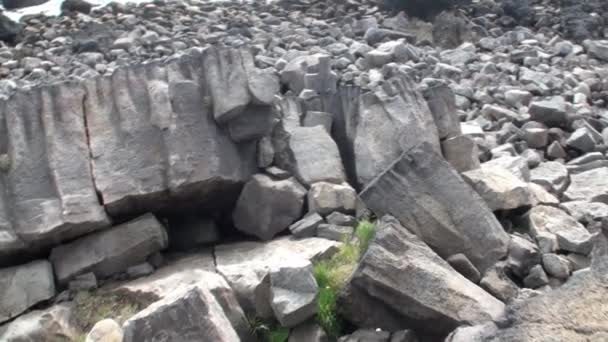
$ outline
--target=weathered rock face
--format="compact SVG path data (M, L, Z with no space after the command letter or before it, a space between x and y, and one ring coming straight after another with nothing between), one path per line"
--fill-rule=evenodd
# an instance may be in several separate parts
M214 82L226 82L233 79L221 77L228 66L217 67L217 63L236 63L238 52L230 53L207 48L203 52L192 51L190 55L164 66L150 64L134 68L118 69L112 76L93 79L86 84L87 94L84 108L89 132L93 171L96 187L100 192L107 211L116 216L166 208L171 199L195 198L198 205L209 206L234 202L241 183L251 174L255 167L255 149L254 145L236 146L217 124L213 118L222 123L228 122L226 115L233 119L231 112L240 112L250 99L245 71L234 70L235 85L226 90ZM240 102L226 104L221 101L233 101Z
M271 306L276 317L283 327L293 327L304 322L316 314L317 310L317 299L318 287L313 274L312 264L307 259L302 259L289 265L278 266L270 270L270 294Z
M153 215L148 214L139 218L104 231L89 235L64 245L59 246L53 249L49 258L54 266L56 277L59 283L65 284L74 277L82 273L93 272L97 277L102 278L126 270L127 267L139 264L152 254L167 247L168 241L166 231Z
M23 265L0 270L0 323L17 316L32 306L42 301L49 299L55 295L55 286L52 267L50 263L45 260L43 261L36 261Z
M401 157L365 188L360 196L367 206L378 215L390 214L395 216L402 224L416 234L440 255L446 258L454 254L463 253L482 272L506 254L509 238L485 203L441 156L434 152L430 145L424 144L403 153Z
M0 228L16 239L12 244L15 251L17 242L22 240L22 246L47 246L91 232L109 225L109 221L97 199L92 179L82 105L86 93L80 88L72 83L18 93L8 100L0 103L0 153L5 153L10 161L10 167L0 175L2 192L0 196Z
M571 181L570 185L564 193L565 198L572 201L577 200L586 200L588 201L608 203L608 168L604 167L594 169L576 174L571 175L570 179Z
M455 271L416 236L408 231L394 218L386 216L381 219L375 237L340 298L341 307L347 318L361 327L375 328L379 327L391 331L410 326L419 328L426 333L436 335L445 335L460 324L497 320L503 312L504 305L499 301ZM399 326L392 326L391 322L398 322Z
M95 324L89 333L87 334L85 342L122 342L124 336L122 328L117 322L112 319L103 319Z
M208 289L193 286L178 290L161 300L154 303L128 320L123 325L125 342L133 342L137 341L148 342L156 341L160 338L189 342L200 341L234 342L241 341L219 304Z
M7 9L12 9L21 8L40 5L48 1L49 0L2 0L2 5Z
M532 204L532 196L527 185L507 170L497 167L482 167L480 169L464 172L463 177L486 202L491 210L504 210L513 209Z
M44 310L35 310L21 316L4 326L0 326L0 340L8 342L37 341L52 341L73 340L77 338L78 334L74 320L70 304L58 304Z

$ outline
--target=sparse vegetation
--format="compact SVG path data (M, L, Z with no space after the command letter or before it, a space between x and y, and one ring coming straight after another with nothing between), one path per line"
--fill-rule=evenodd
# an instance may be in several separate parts
M314 267L314 273L319 289L317 321L331 338L336 338L340 336L344 325L338 313L337 302L339 292L343 289L351 275L357 266L359 260L366 251L375 234L376 227L374 223L367 221L360 221L355 231L355 239L351 241L345 241L336 254L328 260L318 262Z
M283 327L277 322L265 320L258 317L250 317L249 320L250 329L252 334L256 337L258 341L267 342L287 342L289 335L289 328Z

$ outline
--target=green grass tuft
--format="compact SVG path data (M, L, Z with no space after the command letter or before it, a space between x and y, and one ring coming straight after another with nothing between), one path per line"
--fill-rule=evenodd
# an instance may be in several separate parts
M363 255L367 250L371 242L375 235L376 229L376 225L369 221L366 220L359 222L355 234L359 242L360 255Z

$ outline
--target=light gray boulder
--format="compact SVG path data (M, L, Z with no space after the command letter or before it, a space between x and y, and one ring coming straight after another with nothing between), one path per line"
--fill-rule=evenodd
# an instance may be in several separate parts
M521 180L525 182L529 182L531 176L529 167L527 162L525 158L518 156L505 156L494 159L492 159L482 164L482 167L492 167L496 166L504 168L508 170Z
M608 203L608 167L602 167L600 168L594 169L576 174L571 175L570 180L570 185L564 193L565 198L570 201L581 200L585 200L593 202L597 202Z
M439 138L442 139L452 138L461 134L460 123L458 116L454 93L447 84L439 83L440 84L431 85L423 91L424 98L426 99L429 109L433 117L438 133Z
M424 144L407 151L363 190L360 196L369 209L379 216L387 214L393 215L406 227L417 235L440 255L446 258L454 254L463 253L475 266L481 272L506 255L509 238L481 197L475 192L441 156L437 154L429 144Z
M324 182L320 182L312 184L307 196L308 207L309 211L317 213L324 216L336 211L348 214L354 213L356 208L357 196L356 191L347 183L339 184L335 184Z
M292 178L284 180L274 180L262 173L254 176L244 187L238 200L232 216L236 228L243 232L257 237L263 240L270 240L277 234L284 230L301 217L303 209L306 192L305 188Z
M167 233L164 228L152 214L147 214L134 220L121 224L110 229L92 234L81 238L67 244L61 245L53 249L49 258L53 265L57 281L61 284L66 284L77 275L92 272L99 278L104 278L125 270L130 266L136 265L145 261L147 257L167 247L168 243Z
M89 333L87 334L85 342L122 342L124 335L122 328L115 320L111 319L103 319L95 324Z
M598 221L603 218L608 217L608 204L600 202L589 202L584 200L578 201L564 202L560 204L560 207L566 211L574 218L578 221L584 224L590 223L597 220Z
M452 269L449 264L432 251L427 245L401 225L395 218L386 216L381 219L374 239L339 298L339 306L345 317L359 327L376 328L391 331L398 330L405 325L419 327L422 332L433 335L447 334L461 324L497 320L505 309L502 303Z
M495 167L484 167L479 169L469 171L462 173L463 179L484 199L491 210L508 210L531 205L533 201L531 193L527 185L506 169Z
M210 291L204 288L193 286L174 291L164 298L152 304L126 321L123 325L124 335L124 342L150 342L155 341L161 336L168 340L177 340L187 342L233 342L240 341L239 337L225 313Z
M33 310L0 327L0 340L6 342L22 342L75 340L79 335L79 331L75 323L72 306L67 303L60 303L43 310Z
M306 321L317 313L317 304L318 286L314 277L312 264L307 259L301 259L298 261L294 260L288 265L284 265L271 268L270 273L270 294L271 306L275 316L282 326L287 327L294 327Z
M53 297L56 292L52 266L47 260L38 260L23 265L0 269L0 323L4 322L19 315L34 305Z
M441 145L443 154L446 160L459 172L463 172L476 169L480 167L479 155L479 151L474 139L465 135L457 135L459 136L452 137L442 141Z
M526 215L526 219L529 230L532 237L536 238L542 233L548 233L556 236L559 249L565 251L586 255L591 251L592 245L592 234L581 224L562 210L549 206L542 205L532 208Z
M248 106L242 110L242 113L237 117L229 121L226 125L231 139L235 142L239 143L257 140L269 134L279 120L277 115L271 106Z
M588 54L593 57L603 61L608 61L608 41L604 40L594 40L588 39L583 42L583 45L587 51Z
M298 221L292 224L289 228L291 234L298 238L307 237L311 237L316 236L317 228L320 224L324 222L323 218L317 213L313 212L308 214Z
M569 174L567 169L562 163L551 161L541 163L538 167L531 170L531 176L530 181L542 186L551 193L559 195L565 191L569 183Z
M567 279L570 275L571 271L571 267L570 262L567 258L557 254L549 253L547 254L543 254L542 259L542 264L545 271L548 275L560 279Z

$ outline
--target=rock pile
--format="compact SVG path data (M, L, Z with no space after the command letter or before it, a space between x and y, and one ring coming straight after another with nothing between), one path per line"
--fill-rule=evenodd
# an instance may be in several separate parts
M23 38L17 45L0 47L0 247L0 340L13 341L49 336L74 340L88 334L87 340L153 341L161 336L172 341L254 341L248 316L273 321L291 332L289 341L322 341L328 337L315 320L322 294L313 266L362 239L354 234L358 219L377 217L376 234L337 298L337 310L353 329L341 331L343 341L506 341L525 335L533 342L554 334L560 340L604 340L608 334L608 315L600 304L606 300L608 201L608 90L607 43L602 40L570 41L546 17L556 9L550 4L533 7L535 28L513 27L524 15L508 4L476 3L437 15L433 24L352 1L331 6L324 3L210 3L194 0L131 5L118 4L57 18L39 16L23 18ZM127 317L111 317L85 329L71 323L75 309L74 292L98 289L146 304Z

